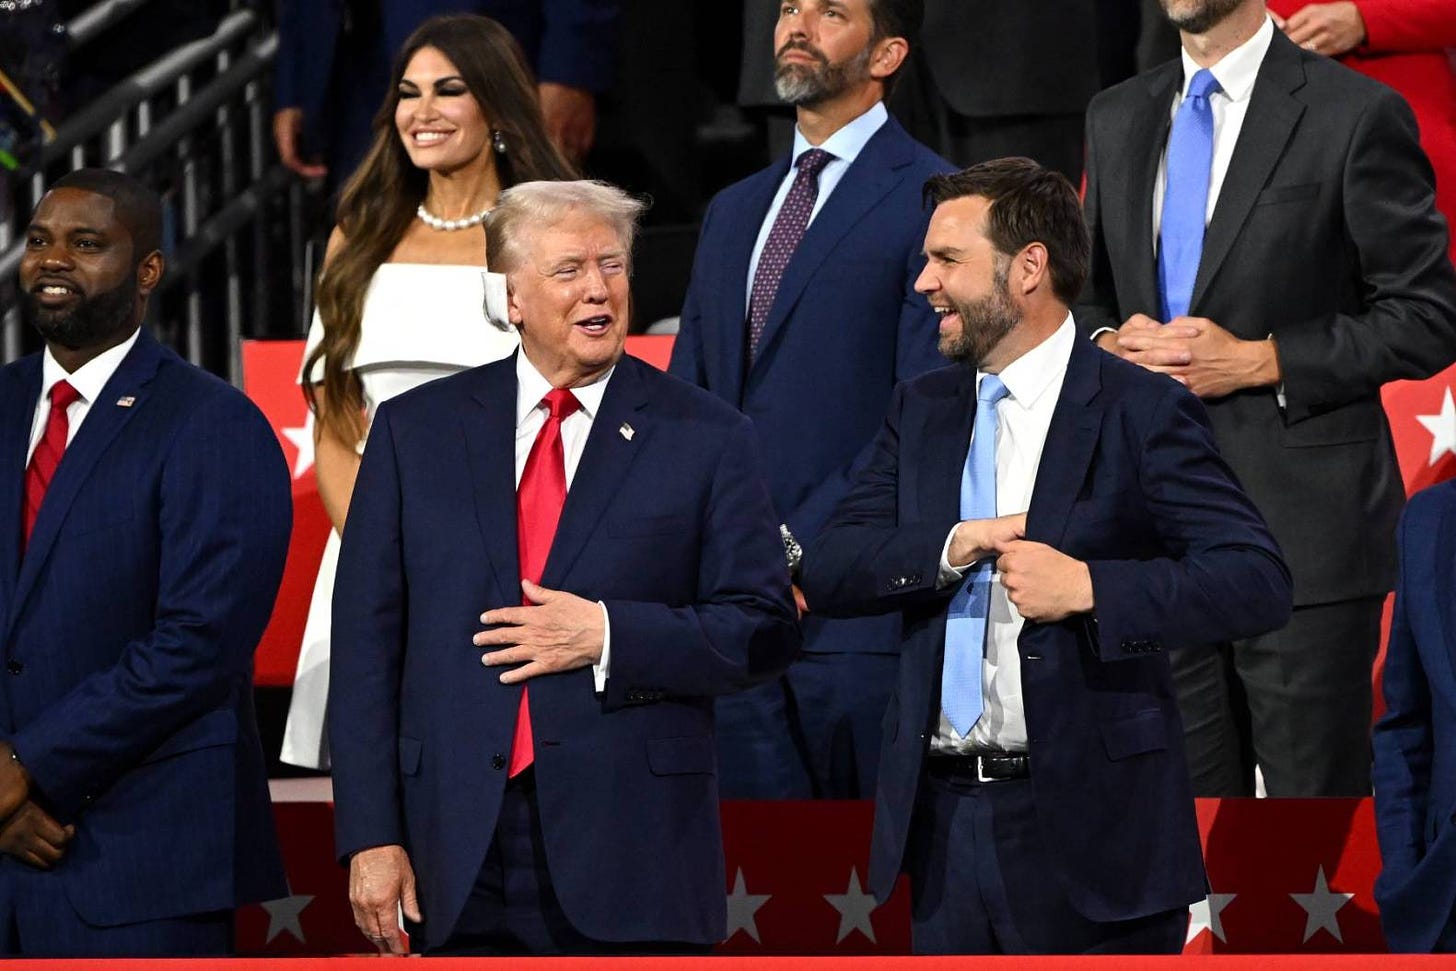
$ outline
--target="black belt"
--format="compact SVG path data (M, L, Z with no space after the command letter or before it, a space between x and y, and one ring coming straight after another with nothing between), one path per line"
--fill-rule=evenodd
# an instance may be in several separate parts
M932 776L979 783L1008 781L1027 778L1029 774L1029 759L1026 753L981 753L965 755L930 755L927 761L927 770Z

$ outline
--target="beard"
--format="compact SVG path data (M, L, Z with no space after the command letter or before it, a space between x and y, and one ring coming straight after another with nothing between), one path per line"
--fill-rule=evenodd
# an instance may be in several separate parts
M850 87L867 79L870 50L869 46L847 62L833 65L822 52L807 44L790 41L776 55L774 87L778 97L788 104L794 106L819 104L840 94ZM816 64L779 63L779 58L789 50L801 51L815 58Z
M136 278L134 272L113 289L88 297L83 296L69 307L53 309L42 306L34 293L24 293L22 303L23 315L46 341L73 350L94 346L105 342L110 337L133 327L138 290Z
M1185 4L1183 9L1175 9L1178 0L1159 0L1164 12L1173 26L1186 33L1197 35L1206 33L1225 19L1239 7L1245 0L1196 0Z
M987 296L970 303L951 300L952 309L960 317L961 329L959 334L942 336L939 343L940 353L953 362L978 367L983 364L991 352L1020 322L1021 314L1010 298L1007 275L1009 260L1002 262L999 257L993 272L993 292Z

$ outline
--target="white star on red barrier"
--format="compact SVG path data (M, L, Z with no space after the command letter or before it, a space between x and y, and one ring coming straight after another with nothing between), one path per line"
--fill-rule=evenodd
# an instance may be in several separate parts
M727 932L724 940L731 939L739 930L743 931L756 942L762 943L756 924L756 913L772 896L765 894L751 894L747 892L742 867L736 873L734 886L727 898Z
M872 922L871 915L877 904L873 896L863 890L856 868L852 868L845 894L827 894L823 897L840 913L840 921L836 941L836 945L857 930L864 934L872 943L877 943Z
M1306 911L1307 917L1303 940L1307 942L1321 929L1331 934L1337 942L1344 943L1337 915L1338 911L1354 897L1354 893L1334 892L1329 889L1322 864L1318 869L1313 890L1309 893L1290 893L1291 897Z
M1190 906L1190 919L1184 946L1190 943L1202 932L1208 931L1221 942L1227 943L1227 938L1224 931L1221 918L1222 911L1236 898L1238 894L1222 894L1210 892L1205 899Z
M307 943L301 925L301 913L314 899L314 895L293 895L275 900L262 902L261 905L269 915L269 924L265 943L270 943L285 931L301 943Z
M1450 387L1445 388L1440 413L1432 415L1416 415L1416 420L1430 432L1433 438L1428 465L1435 465L1439 458L1446 453L1456 454L1456 407Z

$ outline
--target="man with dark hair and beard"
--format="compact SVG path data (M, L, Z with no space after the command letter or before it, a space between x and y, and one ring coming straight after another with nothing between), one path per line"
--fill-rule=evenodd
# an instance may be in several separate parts
M1188 908L1207 889L1167 652L1202 639L1255 635L1284 623L1291 607L1289 574L1261 517L1217 453L1202 406L1184 387L1107 355L1078 335L1068 308L1086 273L1088 243L1075 190L1065 178L1026 159L1001 159L929 181L927 192L936 205L924 243L929 262L916 284L940 317L941 350L956 363L900 386L866 465L804 559L804 592L817 610L838 615L897 613L903 622L898 682L887 714L870 865L870 888L883 902L903 869L911 877L913 946L917 953L1176 953L1183 948Z
M1251 796L1258 766L1270 797L1364 796L1370 793L1371 669L1379 645L1383 604L1396 576L1395 529L1405 496L1380 395L1386 381L1427 378L1456 360L1456 274L1447 255L1447 227L1435 207L1434 179L1410 109L1397 93L1311 50L1300 48L1274 27L1263 0L1160 0L1182 39L1181 57L1098 95L1088 110L1086 212L1093 245L1090 278L1075 312L1084 331L1114 355L1176 379L1205 402L1218 446L1266 518L1286 553L1295 584L1295 606L1289 626L1263 637L1217 642L1172 658L1195 791L1200 796Z
M252 656L278 590L291 524L290 477L267 421L241 393L165 350L139 326L164 269L159 198L128 175L84 169L59 180L41 200L25 232L19 282L26 315L45 340L45 351L0 369L0 646L6 662L0 679L0 954L24 956L148 957L227 954L232 948L233 911L238 905L286 895L252 700Z
M754 423L791 570L847 488L852 463L873 435L895 383L944 364L936 352L934 316L913 291L926 219L919 193L925 178L952 167L909 137L887 113L882 100L904 62L922 17L922 0L806 0L781 4L774 40L777 89L797 112L792 155L720 193L708 206L670 369L743 411ZM783 679L718 701L718 740L722 792L729 798L862 798L874 790L882 718L899 635L894 617L829 621L801 601L804 653Z

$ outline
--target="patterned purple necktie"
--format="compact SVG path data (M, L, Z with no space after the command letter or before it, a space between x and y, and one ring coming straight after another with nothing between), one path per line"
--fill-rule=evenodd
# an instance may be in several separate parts
M811 148L799 156L795 163L798 173L777 215L757 264L750 298L749 331L750 360L756 357L760 340L783 273L804 234L818 196L818 177L822 169L836 157L822 149Z

